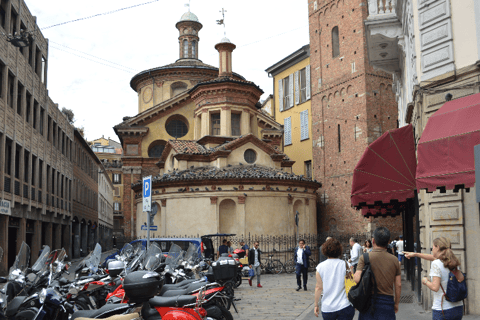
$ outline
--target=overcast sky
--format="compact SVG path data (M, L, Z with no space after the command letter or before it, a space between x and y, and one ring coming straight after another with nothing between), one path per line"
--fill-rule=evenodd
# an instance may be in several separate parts
M86 0L80 1L58 0L24 0L33 15L37 17L37 23L45 37L49 39L48 80L47 86L51 99L61 107L71 108L75 114L75 126L84 126L87 140L97 139L103 135L118 141L112 127L121 122L124 116L134 116L138 113L137 94L129 86L131 78L140 71L173 63L179 58L178 31L174 26L188 9L185 5L189 0L174 1L160 0L148 4L55 27L47 28L52 25L145 3L153 0ZM259 85L265 93L261 99L272 93L273 81L264 70L309 42L307 1L303 0L222 0L191 0L191 11L197 15L204 28L199 33L199 59L208 64L218 67L218 54L214 47L223 36L223 27L215 23L221 16L220 10L224 7L227 11L225 17L227 37L238 46L233 55L233 70Z

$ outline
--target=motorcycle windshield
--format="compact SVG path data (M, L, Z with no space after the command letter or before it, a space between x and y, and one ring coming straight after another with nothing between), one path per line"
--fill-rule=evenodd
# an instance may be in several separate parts
M145 250L145 246L144 248L142 241L137 241L139 242L136 242L132 245L134 249L134 255L137 255L141 253L141 251Z
M159 266L161 262L162 252L161 248L160 248L159 244L158 244L154 242L150 244L149 248L146 252L144 256L142 264L143 264L145 270L152 271L156 270Z
M120 260L125 261L129 260L133 255L135 250L134 251L134 247L130 244L129 243L125 244L121 251L119 255Z
M28 245L24 242L23 241L20 249L17 255L14 263L10 269L9 274L9 276L13 274L15 270L19 270L15 272L25 273L25 272L29 265L30 255L30 249Z
M198 258L198 246L192 243L190 243L188 248L185 254L184 259L186 261L193 264Z
M34 285L38 284L42 279L45 276L49 274L51 265L54 264L57 266L61 264L63 264L63 262L66 256L66 253L64 249L58 249L51 252L49 252L49 247L47 246L43 249L48 253L43 261L43 264L39 267L41 267L40 271L37 274L33 282ZM46 250L48 247L48 251ZM42 255L43 257L43 253L42 251ZM56 271L57 267L55 270Z
M42 269L46 263L50 253L50 248L49 246L45 246L42 251L41 255L40 255L35 263L32 267L32 271L35 273L37 273L42 270Z
M97 243L94 250L92 252L89 256L91 256L85 262L85 266L89 268L91 272L92 273L96 273L101 259L102 248L100 244Z
M175 269L178 263L179 259L181 259L182 255L181 254L182 250L181 247L175 244L172 244L170 248L169 252L166 258L165 263L166 265L170 266L171 269Z
M135 271L137 267L140 263L142 260L144 253L145 255L145 250L141 250L129 263L127 266L126 270L129 272L131 271Z

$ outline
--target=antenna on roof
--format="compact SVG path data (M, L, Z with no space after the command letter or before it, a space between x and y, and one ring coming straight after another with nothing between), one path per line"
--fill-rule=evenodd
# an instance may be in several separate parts
M224 36L226 36L225 23L225 12L226 12L228 11L224 9L223 7L221 11L218 11L222 13L222 19L216 21L218 25L223 25L224 29Z

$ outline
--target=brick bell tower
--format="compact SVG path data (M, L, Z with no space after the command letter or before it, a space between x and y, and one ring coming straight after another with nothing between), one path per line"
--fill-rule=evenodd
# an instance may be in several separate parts
M183 14L179 22L176 23L176 27L179 31L179 60L184 59L198 59L199 36L197 35L203 26L199 21L198 17L189 10L189 11Z
M366 0L307 0L309 9L312 106L313 156L313 171L315 178L323 183L323 187L319 190L319 232L352 234L372 231L376 226L383 225L390 229L394 237L402 232L401 217L391 218L364 219L360 212L351 208L350 198L353 170L369 144L387 131L397 127L397 106L392 88L392 78L389 74L375 70L368 63L364 22L368 16Z

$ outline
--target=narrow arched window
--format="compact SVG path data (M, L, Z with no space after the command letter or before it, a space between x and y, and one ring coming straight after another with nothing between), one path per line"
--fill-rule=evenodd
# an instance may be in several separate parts
M336 57L339 56L340 52L339 47L339 33L338 26L335 26L332 30L332 57Z
M184 40L183 45L184 52L183 56L184 58L188 58L188 41L186 40Z
M196 58L196 41L193 41L192 44L192 58Z

